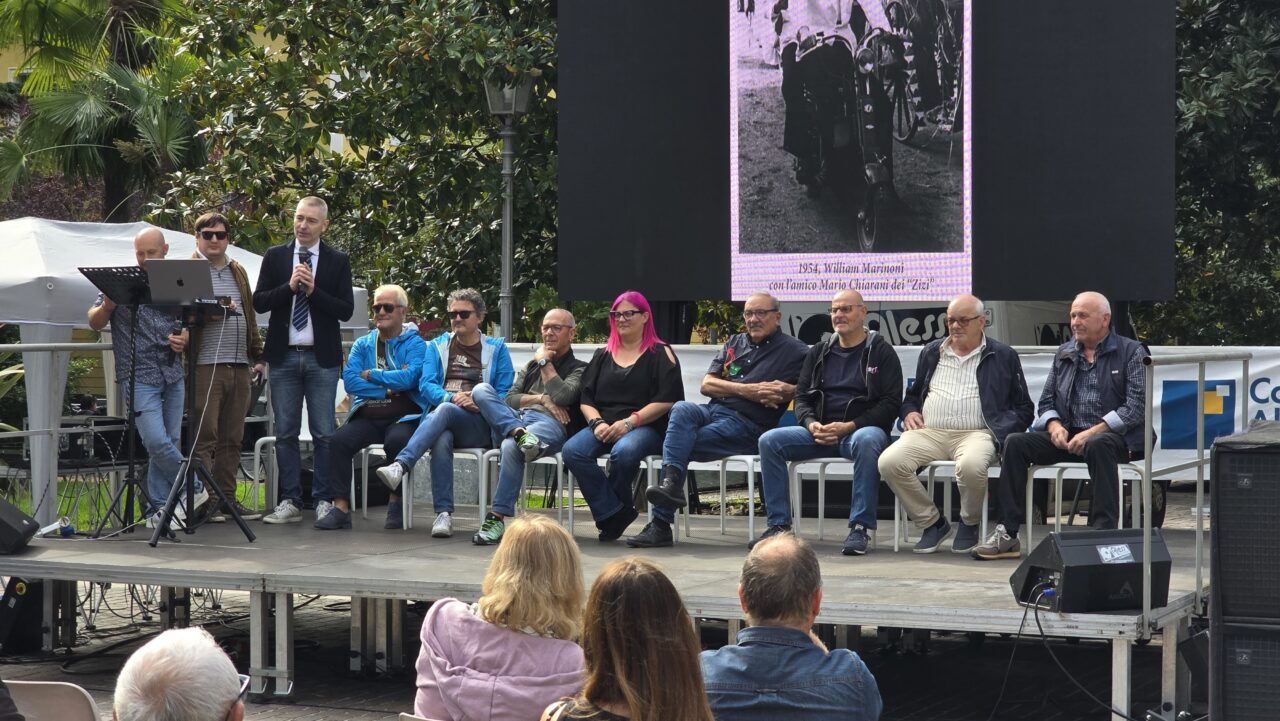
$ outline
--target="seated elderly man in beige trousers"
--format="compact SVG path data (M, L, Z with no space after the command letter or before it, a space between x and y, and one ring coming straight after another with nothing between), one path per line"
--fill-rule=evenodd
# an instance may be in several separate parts
M999 446L1010 433L1025 431L1035 414L1018 356L1009 346L984 336L985 310L982 301L970 294L952 299L947 311L948 337L928 344L920 354L914 379L905 394L900 413L905 433L882 452L878 464L881 475L899 497L909 517L924 531L913 552L934 553L953 531L950 521L943 517L917 477L918 469L933 461L954 460L961 499L960 526L952 545L953 552L966 553L978 543L982 504L986 491L988 467L997 456Z

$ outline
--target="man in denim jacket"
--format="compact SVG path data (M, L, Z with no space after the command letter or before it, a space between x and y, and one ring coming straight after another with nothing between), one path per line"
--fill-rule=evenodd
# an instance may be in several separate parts
M877 721L883 706L876 681L858 654L846 649L830 650L810 631L821 606L822 594L819 561L810 545L788 532L762 539L747 556L740 579L739 600L751 626L739 632L736 644L701 653L701 662L708 698L717 721L771 721L791 717L815 721Z

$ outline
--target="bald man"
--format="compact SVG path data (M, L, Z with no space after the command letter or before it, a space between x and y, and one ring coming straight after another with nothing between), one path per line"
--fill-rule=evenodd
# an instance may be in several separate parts
M933 461L953 461L961 498L960 523L951 547L954 553L966 553L977 545L989 465L1009 434L1026 430L1035 414L1017 353L1008 346L984 335L985 309L980 298L963 294L949 303L946 318L948 336L928 344L921 352L913 382L906 392L901 409L904 433L879 456L879 472L897 495L912 520L923 531L914 553L935 553L953 530L949 519L944 518L917 478L917 469Z
M841 551L846 555L864 555L868 549L868 532L877 526L876 509L880 477L877 464L899 411L903 389L900 361L892 346L879 334L864 327L868 310L860 293L847 289L836 294L829 309L834 333L811 348L804 360L795 389L794 405L798 426L773 429L761 436L758 446L763 490L768 512L768 528L758 540L790 531L793 523L787 462L826 457L843 457L853 462L853 490L848 533Z
M132 404L137 430L149 457L146 488L150 505L148 527L157 522L183 458L180 448L181 428L184 406L184 365L176 356L182 353L187 343L187 330L175 334L175 315L165 309L151 306L138 306L136 320L131 306L118 306L101 292L88 312L88 325L95 330L101 330L110 324L117 383L122 387L126 404ZM144 268L148 260L165 258L169 248L161 231L153 226L139 231L133 242L137 264ZM197 482L196 508L208 501L208 494ZM179 503L175 511L180 520L185 514L185 503ZM130 389L130 367L135 371L136 385Z
M1083 292L1071 303L1070 324L1074 338L1059 348L1047 376L1032 432L1011 434L1004 445L996 495L997 517L1002 521L988 539L971 551L976 560L1020 557L1018 533L1022 518L1027 469L1032 465L1082 461L1087 464L1093 488L1089 519L1093 529L1115 529L1118 518L1117 486L1119 482L1118 464L1141 459L1144 453L1145 399L1142 360L1149 352L1140 342L1110 332L1111 310L1109 301L1098 292Z

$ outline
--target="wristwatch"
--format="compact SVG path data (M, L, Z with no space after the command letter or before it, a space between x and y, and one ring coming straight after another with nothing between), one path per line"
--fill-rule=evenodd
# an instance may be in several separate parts
M548 359L544 357L544 358L537 360L537 364L540 368L545 366L548 362Z

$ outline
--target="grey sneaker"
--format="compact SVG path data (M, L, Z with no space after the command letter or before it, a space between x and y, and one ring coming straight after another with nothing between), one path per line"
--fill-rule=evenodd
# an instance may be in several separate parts
M331 501L325 500L318 500L315 505L315 512L316 520L318 521L326 517L335 506Z
M145 524L147 528L152 529L158 527L163 513L163 510L158 510L146 518ZM177 525L175 519L171 518L167 531L172 531L176 529Z
M952 543L952 551L955 553L967 553L973 549L977 544L979 540L979 525L975 524L971 525L961 522L956 533Z
M392 491L397 490L400 486L406 473L406 469L398 462L393 462L376 470L376 474L381 481Z
M943 518L941 527L936 525L924 529L920 541L913 547L913 552L919 554L928 554L936 552L939 548L942 542L950 535L952 528L951 524Z
M500 542L505 530L505 525L504 520L491 512L486 514L480 530L472 537L473 544L483 546L492 545L496 545Z
M526 462L530 462L538 458L546 450L546 445L541 442L535 434L525 429L516 439L517 444L522 452Z
M263 522L269 524L275 524L296 523L301 521L301 509L292 501L285 499L280 502L275 508L273 512L267 515L263 518Z
M432 527L432 536L436 538L447 538L453 536L451 512L442 512L437 515Z
M860 523L853 525L843 544L842 551L842 555L866 555L868 548L868 533L866 528Z
M993 532L986 541L971 550L971 556L977 560L992 560L1004 558L1020 558L1020 542L1018 538L1007 533L1003 524L998 524Z

